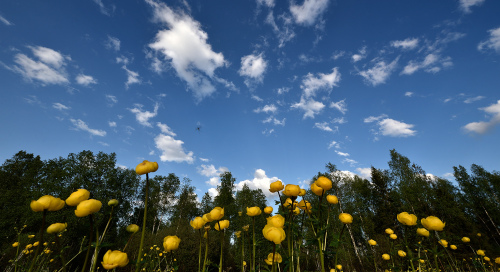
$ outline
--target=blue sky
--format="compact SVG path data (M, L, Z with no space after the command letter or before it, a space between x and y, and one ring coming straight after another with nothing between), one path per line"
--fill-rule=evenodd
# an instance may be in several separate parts
M305 184L330 161L346 173L369 177L369 167L388 169L389 149L395 149L422 167L427 173L451 179L452 166L478 164L490 171L499 170L500 78L500 2L492 0L401 1L343 0L254 0L222 1L176 0L171 1L143 0L29 1L8 0L0 2L0 121L3 128L0 138L0 158L3 162L22 149L49 159L85 150L115 152L119 166L133 168L143 160L158 161L162 176L172 172L181 177L189 177L200 195L207 191L214 192L220 172L228 170L237 178L238 188L244 183L267 192L269 183L279 178L285 183Z

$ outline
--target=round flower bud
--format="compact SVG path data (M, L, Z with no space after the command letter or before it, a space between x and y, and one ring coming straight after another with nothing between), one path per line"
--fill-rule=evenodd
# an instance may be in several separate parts
M55 224L51 224L47 229L47 233L51 234L63 232L66 228L67 227L67 223L53 223Z
M397 215L397 220L402 224L408 226L413 226L417 224L417 219L416 215L407 213L408 212L403 212Z
M490 261L490 258L486 256L483 258L483 259L488 262Z
M316 185L321 188L325 190L326 191L331 189L332 187L332 181L328 178L324 176L320 176L315 182Z
M327 199L326 197L328 203L333 204L338 204L338 200L337 196L333 195L327 195Z
M273 193L275 192L279 192L279 191L283 190L284 186L282 182L280 181L282 180L278 180L276 181L272 183L271 183L269 191Z
M190 224L193 228L194 229L201 229L206 223L203 219L202 217L198 217L194 218L191 222L190 220Z
M131 224L126 227L126 231L130 233L135 233L139 231L139 226L135 224Z
M390 260L390 255L388 254L383 254L382 257L383 260Z
M215 225L215 229L219 231L222 230L227 229L229 226L229 220L220 220L222 221L218 221Z
M300 188L298 185L288 184L287 184L284 189L283 194L290 197L297 197L299 194L301 189Z
M311 191L318 196L322 196L324 192L324 189L320 187L315 183L312 183L310 186Z
M210 213L210 217L212 221L216 221L222 219L224 216L224 208L219 207L215 207Z
M453 250L457 250L457 246L455 245L450 245L450 248Z
M21 244L18 242L16 242L12 244L12 247L17 247Z
M406 252L402 251L404 250L399 250L398 253L399 256L402 257L406 257Z
M440 244L444 247L448 247L448 242L446 240L442 239L439 241L439 245Z
M391 233L389 237L394 240L397 239L397 235L393 233L392 235Z
M286 237L285 233L283 229L283 228L273 226L268 224L269 225L266 225L262 231L263 232L263 236L268 240L273 242L276 244L280 244Z
M66 200L66 204L69 206L76 206L81 202L85 200L88 200L90 196L90 192L88 190L84 189L78 189L78 190L72 193Z
M102 205L103 204L99 201L94 199L88 199L90 200L85 200L79 203L75 211L75 215L78 217L84 217L97 212L101 209Z
M461 240L463 241L461 242L468 243L470 242L470 238L466 237L463 237Z
M176 236L166 236L164 239L163 244L164 250L167 252L169 252L173 250L177 250L179 246L181 239Z
M117 206L119 204L118 200L114 199L112 199L108 202L108 206Z
M445 223L444 223L438 218L434 216L429 216L426 218L421 220L422 225L428 230L441 231L442 231L445 226Z
M247 207L246 210L247 210L246 214L251 217L260 215L262 211L261 211L260 207L254 206L256 207L249 207L251 208Z
M158 163L156 162L150 162L146 160L143 161L143 162L137 165L135 170L138 175L141 175L146 174L152 172L156 172L158 169Z
M273 211L273 207L269 206L264 208L264 212L267 214L271 214Z
M429 237L430 234L428 230L424 228L417 228L417 234L420 236Z
M272 226L275 227L283 228L285 223L285 219L282 215L278 214L267 218L267 224Z
M495 260L495 262L496 264L500 264L500 257L497 257Z
M391 229L389 228L388 227L385 231L386 234L390 234L389 235L394 233L395 232Z
M367 242L372 246L378 245L377 244L377 242L375 240L371 239Z
M55 198L55 197L48 195L46 195L41 197L37 200L32 200L30 204L31 209L36 212L45 211L43 210L52 211L57 211L61 209L65 206L65 202L59 198Z
M339 218L342 223L347 224L351 224L353 222L353 218L350 214L346 213L341 213L340 215L339 213Z
M109 270L113 269L117 267L122 267L126 266L129 262L129 260L127 254L118 250L108 250L104 256L103 255L103 260L101 263L104 269Z
M478 250L477 250L476 254L480 256L485 256L485 251L480 249Z

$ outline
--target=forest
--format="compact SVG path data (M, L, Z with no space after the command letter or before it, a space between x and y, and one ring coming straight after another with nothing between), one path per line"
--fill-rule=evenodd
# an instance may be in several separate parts
M90 271L108 269L104 264L108 250L119 250L128 256L127 265L111 268L117 271L200 271L476 271L495 271L499 266L500 258L500 172L490 172L478 165L472 164L469 169L461 165L453 167L454 181L428 175L422 168L395 150L391 150L387 169L377 169L372 166L370 179L346 175L331 162L311 173L310 186L301 193L294 194L288 185L272 199L267 199L262 190L252 190L246 185L240 190L235 190L236 178L229 171L221 174L218 195L213 198L207 193L199 197L189 177L181 179L174 173L165 176L150 174L146 185L145 175L138 175L135 170L117 167L115 154L97 153L86 151L44 161L37 155L21 151L5 161L0 168L0 207L0 271ZM90 198L102 201L102 207L89 217L75 217L75 208L67 206L56 211L36 212L31 203L45 195L65 200L74 192L82 188L90 192ZM281 238L276 241L265 235L273 216L285 219ZM212 222L203 221L195 228L197 218L212 214L218 207L224 208L221 220ZM64 231L51 236L43 229L56 222L67 224ZM165 237L178 237L181 241L172 248ZM437 217L442 230L434 229L430 216ZM141 229L136 233L127 231L130 224L137 224ZM320 186L325 176L331 183L331 189ZM34 245L43 231L46 243ZM228 220L227 226L222 227L222 220ZM147 195L147 211L145 215L144 208ZM107 205L113 198L117 203Z

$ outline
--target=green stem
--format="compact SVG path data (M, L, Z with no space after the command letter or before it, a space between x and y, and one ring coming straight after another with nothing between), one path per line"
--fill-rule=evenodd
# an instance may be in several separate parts
M55 234L55 238L56 244L60 251L60 256L63 266L63 270L64 272L68 271L66 269L66 263L63 252L62 247L61 247L59 239L58 234Z
M252 224L253 232L253 240L252 257L252 271L255 271L256 251L256 247L255 230L255 217L256 216L252 217L253 221L253 226Z
M147 211L149 184L149 177L147 172L146 174L146 178L145 197L144 210L143 223L141 237L140 245L138 255L136 262L136 268L135 272L139 272L140 268L139 263L141 258L143 245L144 245L145 231L146 227Z
M335 257L334 269L336 270L337 268L338 254L340 243L341 238L343 233L346 226L346 224L344 224L342 228L339 236L338 243L336 250Z
M209 236L209 232L210 231L206 230L207 235L206 242L205 252L204 259L203 267L202 272L205 272L206 263L208 252Z
M91 244L92 246L93 234L93 217L89 215L90 227L89 242L85 259L84 264L82 268L81 272L85 272L86 268L87 268L88 258L90 254Z
M112 219L113 209L114 211L114 206L111 206L111 210L109 219L108 220L107 224L101 237L99 241L101 244L103 240L108 228L110 223Z
M436 270L437 271L439 271L439 268L437 258L437 254L434 254L434 259Z
M321 238L318 238L317 240L318 242L320 258L321 268L321 272L325 272L324 261L324 257L323 253L322 246ZM336 263L335 265L335 270L336 268ZM334 261L337 262L337 261L338 260Z
M272 272L275 272L276 271L275 266L275 259L276 245L277 244L273 243L273 248L272 263Z
M220 257L219 268L219 272L222 272L223 258L224 239L224 229L221 229L220 225L220 221L218 221L219 227L219 231L221 232L220 237L221 246Z
M410 264L411 264L412 272L415 272L415 269L413 264L413 260L412 251L409 249L407 241L408 228L405 224L404 240L405 246L407 250L409 258Z
M40 231L40 236L39 245L36 250L30 267L28 272L31 272L33 269L41 247L42 247L44 242L43 238L45 227L46 214L47 210L44 209L43 212L42 219L42 223Z
M201 267L201 263L202 249L202 241L203 237L202 236L202 231L200 227L199 232L200 236L199 249L199 259L198 272L200 272Z
M241 248L242 246L241 257L241 271L245 271L244 262L244 240L245 242L244 235L245 231L243 231L241 235L242 235L242 244Z
M93 257L92 262L91 272L94 272L96 268L98 256L100 242L99 241L99 231L97 226L96 231L96 243ZM91 216L93 217L94 215L92 214Z

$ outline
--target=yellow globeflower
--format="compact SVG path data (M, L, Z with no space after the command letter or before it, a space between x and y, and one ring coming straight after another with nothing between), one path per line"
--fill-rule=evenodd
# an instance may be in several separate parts
M301 188L297 185L291 184L287 184L284 189L283 194L289 197L297 197L299 195Z
M137 165L135 170L138 175L141 175L146 174L152 172L156 172L158 169L158 163L156 162L150 162L146 160L143 161L143 162Z
M263 231L263 236L268 240L273 242L276 244L280 244L286 237L284 230L280 227L275 227L271 225L268 224L263 228L262 233Z
M227 229L229 226L229 220L221 220L216 223L214 228L219 231L222 230ZM219 226L220 224L220 228Z
M278 253L274 253L274 263L280 263L282 262L282 258L280 254ZM273 253L269 253L267 258L264 260L268 265L272 265L273 257Z
M390 234L389 235L394 233L395 232L391 229L389 228L388 227L385 231L386 234Z
M169 252L173 250L177 250L181 241L181 239L176 236L166 236L164 239L163 244L164 250L167 252Z
M47 229L47 233L51 234L58 233L59 233L65 230L67 226L67 223L53 223L55 224L51 224Z
M448 247L448 242L446 240L442 239L439 241L439 245L440 244L444 247Z
M282 180L278 180L276 181L271 183L270 186L270 187L269 191L273 193L276 192L278 192L284 189L284 186L282 182L280 181Z
M342 270L342 265L339 264L335 267L339 270Z
M88 190L84 189L78 189L78 190L72 193L66 200L66 204L69 206L76 206L81 202L85 200L88 200L90 196L90 192Z
M382 257L383 260L390 260L390 255L388 254L383 254Z
M478 250L477 250L476 254L477 252L477 255L481 256L485 256L485 251L480 249Z
M463 241L461 242L468 243L470 242L470 238L466 237L463 237L461 240Z
M500 264L500 257L496 257L498 258L495 258L495 263Z
M127 265L129 261L127 254L118 250L108 250L105 255L104 254L103 260L101 263L104 269L109 270L113 269L117 267L123 267Z
M210 213L210 218L212 221L216 221L222 219L224 216L224 208L219 207L215 207Z
M401 224L409 226L413 226L417 224L417 219L416 215L407 213L408 212L403 212L397 215L397 219Z
M30 204L31 209L35 212L38 212L46 210L49 211L57 211L61 209L65 206L65 202L59 198L55 198L55 197L48 195L46 195L41 197L37 200L32 200Z
M402 250L398 250L398 255L401 257L406 257L406 252L405 252Z
M450 247L452 250L456 250L457 248L457 246L455 245L450 245Z
M205 219L204 221L202 217L198 217L194 218L191 222L190 220L190 224L193 228L194 229L201 229L206 224Z
M477 236L480 237L483 235L481 233L477 233Z
M299 215L300 213L300 211L299 207L296 207L293 212L295 215Z
M18 242L16 242L12 244L12 247L17 247L21 244Z
M131 224L126 227L126 231L130 233L135 233L139 231L139 226L135 224Z
M79 203L75 211L75 215L78 217L84 217L97 212L101 209L102 205L103 204L99 201L94 199L88 199L90 200L85 200Z
M375 240L371 239L367 242L372 246L378 245L377 244L377 242Z
M251 217L257 216L261 214L262 212L260 208L261 207L254 206L256 207L249 207L251 208L247 207L246 210L247 210L246 214Z
M425 260L423 259L419 259L419 262L423 264L424 262L425 264Z
M424 227L429 230L440 231L442 231L445 226L445 222L444 224L438 217L432 216L428 216L427 218L423 219L421 219L421 222Z
M35 237L35 235L28 235L29 240L30 239Z
M305 200L301 200L298 204L298 207L303 210L311 210L312 208L311 203L309 201Z
M351 224L353 222L353 218L350 214L346 213L341 213L340 215L339 213L339 218L342 223L347 224Z
M490 258L486 256L483 258L483 259L488 262L490 261Z
M116 199L110 199L112 200L108 201L108 206L117 206L119 203L120 202Z
M273 211L273 207L269 206L264 208L264 212L267 214L271 214Z
M202 217L204 221L208 223L213 221L211 218L210 213L206 213L208 214L204 214Z
M240 238L241 236L242 231L237 231L234 233L237 238Z
M328 178L324 176L320 176L315 182L316 185L321 188L325 190L326 191L331 189L332 187L332 181Z
M337 196L333 195L327 195L327 199L326 197L328 203L333 204L338 204L338 200Z
M430 234L428 230L424 228L418 228L417 230L417 234L421 236L428 237L429 237Z
M300 196L304 196L306 194L306 190L304 189L300 189L299 197Z
M296 205L298 204L297 201L293 201L289 198L288 197L285 201L285 203L283 205L284 207L289 209L291 210L295 209Z
M272 226L275 227L283 228L285 223L285 219L282 215L278 214L267 218L267 224Z
M320 196L322 196L324 192L324 189L320 187L315 183L312 183L310 186L312 192L317 195Z
M389 237L394 240L397 239L397 235L393 233L392 235L391 233Z

